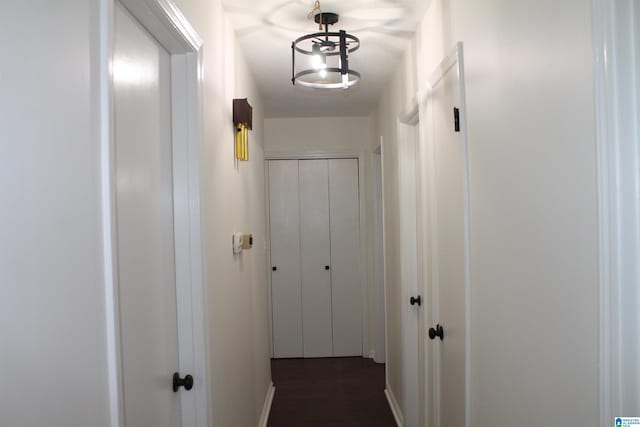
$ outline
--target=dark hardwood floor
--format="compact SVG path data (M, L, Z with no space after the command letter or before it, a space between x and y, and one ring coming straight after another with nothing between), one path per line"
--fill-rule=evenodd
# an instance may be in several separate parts
M271 364L273 380L276 390L267 427L395 427L396 423L390 410L384 394L385 380L385 365L375 363L372 359L354 358L290 359L274 359Z

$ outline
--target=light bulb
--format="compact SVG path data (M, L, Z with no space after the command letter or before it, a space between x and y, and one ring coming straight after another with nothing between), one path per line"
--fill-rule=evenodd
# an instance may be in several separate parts
M326 79L327 73L325 69L321 69L319 73L320 77L324 79L325 77ZM326 69L326 66L325 67Z
M342 80L343 88L346 89L349 87L349 79L348 74L342 74Z
M322 61L320 55L313 55L312 58L311 63L312 61L312 67L315 69L321 69L322 67Z
M316 54L318 55L313 55L311 61L312 67L317 70L324 69L328 68L327 67L326 63L326 59L323 54L322 56L321 54Z

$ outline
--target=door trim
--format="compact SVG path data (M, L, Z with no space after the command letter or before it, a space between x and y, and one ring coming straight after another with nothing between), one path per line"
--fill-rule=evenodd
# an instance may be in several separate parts
M191 393L181 393L182 423L184 427L208 427L208 398L210 390L206 356L207 352L204 272L200 198L200 148L202 115L201 98L201 56L202 40L173 2L169 0L101 0L99 8L100 20L100 52L99 56L101 175L103 253L107 334L107 356L111 427L124 426L118 293L116 241L114 139L114 106L112 76L115 1L120 1L129 11L160 43L171 54L172 84L172 127L176 284L176 297L178 324L179 368L181 372L191 372L197 381Z
M399 197L400 225L400 255L401 307L403 362L404 401L403 414L405 422L409 425L418 425L420 409L419 362L419 350L420 330L420 321L422 306L415 306L409 305L410 297L418 295L425 298L419 285L418 272L418 207L417 178L418 168L415 159L420 137L418 125L419 121L417 103L410 113L398 115L397 123L397 135L399 182L400 193ZM413 146L414 152L410 153L405 152L403 146L409 143ZM413 193L413 200L402 195L409 187ZM417 311L418 320L413 331L414 315L413 311ZM413 161L413 171L409 173L406 165ZM408 288L415 281L415 293ZM410 244L408 236L414 236Z
M468 149L466 118L466 101L463 50L463 43L459 42L433 71L427 83L427 93L417 95L420 114L419 124L425 127L420 129L420 147L426 147L426 153L420 152L420 161L426 161L428 178L427 199L427 219L426 230L432 230L436 227L435 208L432 197L434 191L432 187L435 176L433 144L429 143L429 135L433 135L432 120L428 114L431 109L430 93L452 67L456 67L460 86L460 137L464 146L465 155L463 161L464 175L464 210L465 268L466 272L465 279L465 426L470 427L471 423L471 274L470 251L470 195ZM430 421L426 425L441 426L437 409L433 415L429 413L439 407L439 394L434 395L429 387L429 370L428 366L425 370L425 418ZM425 364L430 364L435 374L434 379L438 385L440 381L437 368L438 360L437 352L429 353L429 343L425 341ZM425 277L429 277L432 301L438 301L437 287L433 285L437 273L436 262L432 259L427 267L431 269ZM424 326L425 330L438 319L438 313L436 307L425 307ZM425 249L427 257L434 258L439 255L433 251L435 233L429 233L431 236ZM435 360L430 360L429 354L436 354ZM419 176L423 177L425 172L421 171Z
M365 213L366 201L365 162L366 156L364 152L314 152L310 153L298 152L267 152L264 159L267 164L265 171L265 183L266 187L265 208L267 215L267 224L270 224L269 213L270 200L268 178L268 160L298 160L337 159L354 158L358 160L358 170L359 212L360 228L359 232L360 256L360 262L361 310L362 356L371 358L371 351L369 339L369 313L367 277L366 248L368 242L366 232ZM267 265L271 266L270 235L270 226L267 226ZM272 314L269 308L270 341L271 357L274 357L273 347ZM269 294L271 296L271 274L267 274Z
M638 79L640 75L639 50L632 42L640 39L640 11L635 1L615 2L607 0L592 0L594 44L595 106L598 207L599 317L599 425L609 425L615 416L631 416L640 398L638 391L625 385L625 378L637 378L638 371L637 361L639 357L637 334L629 338L629 330L638 330L640 323L637 284L640 280L640 270L637 266L637 259L640 253L640 206L637 201L637 194L640 188L640 130L638 123L640 116L640 96L638 92Z
M371 245L374 249L372 264L372 271L373 275L370 280L373 285L373 295L370 302L373 304L372 310L375 314L373 323L374 331L374 343L371 343L372 349L370 355L376 363L386 363L386 318L384 276L383 212L382 181L382 159L380 146L377 151L369 155L371 167L373 183L373 199L372 203L373 209L372 228L373 232Z
M613 340L610 331L612 331L612 296L613 292L611 246L616 246L612 236L615 227L611 222L610 216L616 217L609 200L611 172L609 154L610 142L613 138L609 114L615 107L610 99L610 81L616 81L611 75L612 71L606 60L607 56L612 44L610 27L613 13L610 2L603 0L592 0L593 11L595 80L596 114L596 139L598 182L598 232L599 248L598 252L599 312L599 391L599 425L607 425L613 419L613 405L612 396L613 380L612 376Z
M393 392L390 383L390 373L388 362L389 349L388 338L388 317L389 308L388 305L388 291L387 287L388 281L388 272L386 260L387 242L387 229L385 220L387 216L384 201L386 200L385 187L385 158L383 147L385 147L384 142L384 135L379 135L379 144L376 150L380 156L380 202L382 237L381 241L382 247L382 263L383 275L382 279L383 283L384 305L384 338L385 360L385 394L390 393L393 397ZM402 426L404 420L399 420L403 422L398 422L398 426ZM395 396L393 400L395 401Z

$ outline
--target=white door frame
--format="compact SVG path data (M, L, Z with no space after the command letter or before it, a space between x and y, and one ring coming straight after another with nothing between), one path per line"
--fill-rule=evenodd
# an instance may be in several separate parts
M376 151L379 150L380 160L381 209L382 215L382 255L383 277L384 309L384 324L385 368L385 387L384 392L395 420L398 427L404 427L404 416L402 408L399 405L390 385L390 371L388 362L386 359L389 354L389 339L388 328L389 330L388 319L389 307L387 298L388 292L387 286L389 282L388 277L388 270L386 262L387 244L388 239L387 234L385 201L387 197L385 190L385 163L386 159L383 148L385 147L384 136L380 134L380 142Z
M640 256L640 159L640 94L640 5L635 1L592 0L595 63L596 125L596 139L598 178L599 258L599 425L613 425L613 416L639 416L640 394L637 385L640 380L638 361L640 357L640 292L637 287L640 282L640 268L637 261Z
M403 350L404 408L404 426L409 427L418 426L420 413L419 359L420 329L419 325L422 306L411 306L409 302L411 297L420 296L424 301L425 297L419 284L417 250L419 236L418 231L418 192L416 154L420 138L418 125L419 121L418 106L414 97L410 110L399 115L397 123L398 161L400 196L401 249L400 247L401 269L402 344ZM402 146L411 143L414 151L410 153ZM413 198L403 196L408 189L412 190ZM409 236L415 236L410 244ZM414 169L408 168L412 161Z
M283 152L265 153L265 161L274 160L303 160L326 159L337 159L354 158L358 160L359 195L360 243L360 267L361 272L360 277L361 295L362 353L363 357L372 357L370 353L369 332L368 297L366 251L367 243L365 213L366 200L365 173L365 153L361 152L346 152L318 151L313 153L295 152ZM267 228L267 262L270 270L271 263L270 240L270 226L268 224ZM269 222L269 209L270 203L268 187L268 176L265 177L266 193L266 203L265 207L267 214L267 225ZM273 343L272 318L271 308L269 309L270 317L270 342ZM269 295L271 295L271 274L268 274L268 283ZM271 357L273 357L273 346L271 343Z
M438 301L438 289L435 285L438 274L436 260L438 254L434 252L436 233L437 221L433 196L435 176L433 133L434 133L430 94L448 71L455 67L460 83L460 136L465 147L464 168L465 172L464 187L465 198L464 202L465 242L465 268L467 272L465 282L465 427L471 426L471 299L470 256L470 225L469 174L466 122L466 105L463 51L463 42L458 42L454 48L440 63L431 74L427 83L427 93L417 95L420 121L420 148L419 152L420 166L420 179L427 184L422 190L426 195L426 200L421 202L421 206L425 206L424 215L419 221L427 220L423 228L429 236L425 236L423 248L428 261L424 277L429 283L425 285L425 300ZM425 339L424 350L425 376L424 416L426 426L443 426L437 412L440 405L438 393L433 393L432 381L439 385L439 352L430 350L433 346L433 342ZM437 304L430 303L424 307L424 330L433 327L439 316Z
M185 17L171 0L119 0L129 11L171 54L173 172L176 281L176 294L178 326L179 368L181 373L192 373L195 387L189 392L181 392L182 427L208 427L208 397L210 388L206 358L207 350L203 250L200 202L201 85L201 54L202 40L190 25ZM116 242L114 139L114 107L112 78L115 0L100 0L100 112L102 221L103 229L105 290L111 427L123 426L123 397L120 346ZM167 373L167 387L170 387L170 373Z
M372 223L373 236L371 236L373 250L373 277L370 279L373 284L373 297L369 300L373 303L374 319L374 342L371 346L372 357L376 363L386 363L386 311L384 281L383 205L382 186L382 163L381 148L379 145L372 155L370 155L370 161L372 173L373 185L373 225Z

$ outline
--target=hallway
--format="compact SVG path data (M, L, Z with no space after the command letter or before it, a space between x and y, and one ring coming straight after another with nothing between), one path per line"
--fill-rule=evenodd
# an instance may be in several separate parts
M0 374L7 385L0 394L0 427L304 427L389 426L410 427L612 426L617 417L640 416L640 8L639 0L494 1L482 0L6 0L0 16L4 55L0 69Z
M370 359L352 357L346 358L294 359L272 359L271 364L273 380L276 390L267 427L292 427L296 426L315 427L392 427L396 425L384 395L385 377L385 365L376 363Z

